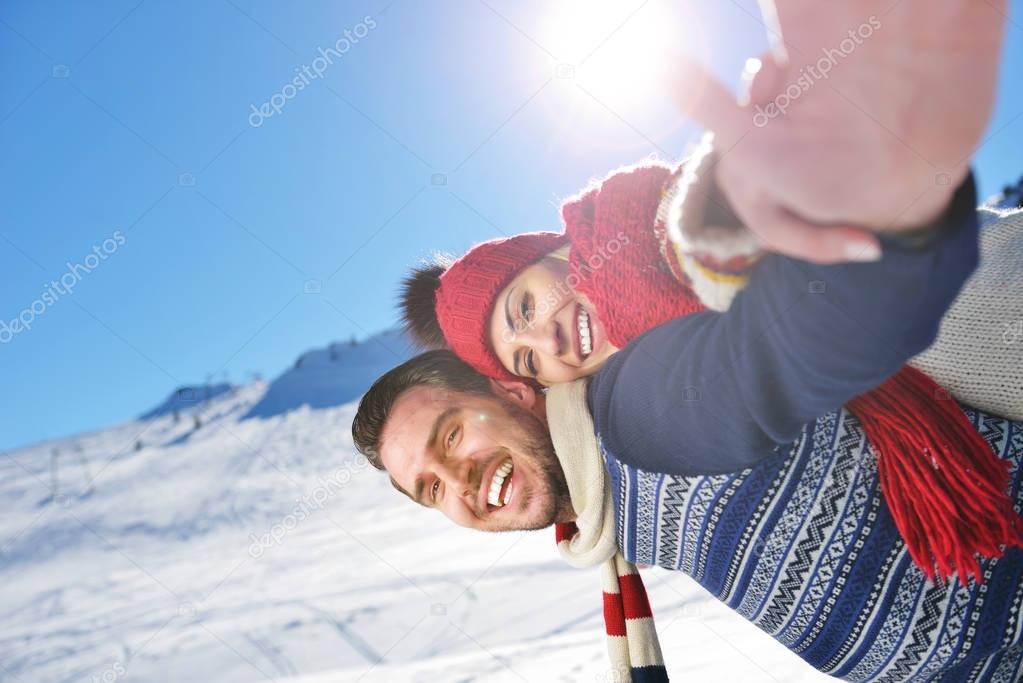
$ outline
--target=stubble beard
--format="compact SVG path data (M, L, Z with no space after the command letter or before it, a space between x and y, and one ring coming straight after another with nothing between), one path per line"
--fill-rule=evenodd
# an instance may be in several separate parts
M509 530L534 530L546 528L559 521L566 520L573 516L570 496L563 468L558 459L546 425L535 415L512 403L512 415L520 425L523 435L521 452L530 463L542 482L540 490L531 489L526 491L520 504L523 509L528 509L534 497L538 497L543 501L537 519L528 521Z

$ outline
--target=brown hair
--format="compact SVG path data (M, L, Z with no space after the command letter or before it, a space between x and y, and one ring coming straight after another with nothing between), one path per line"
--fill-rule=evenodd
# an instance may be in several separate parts
M355 446L376 469L384 470L379 451L382 434L389 414L396 402L404 392L418 386L426 386L448 391L478 394L492 394L490 379L478 373L449 350L435 350L418 355L389 371L377 379L361 400L352 424L352 435Z

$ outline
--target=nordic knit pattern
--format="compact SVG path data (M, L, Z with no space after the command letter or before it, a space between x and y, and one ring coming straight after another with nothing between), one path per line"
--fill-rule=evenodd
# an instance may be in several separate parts
M1001 559L982 562L983 583L931 585L910 559L879 488L876 458L855 415L843 409L810 422L792 445L781 446L753 467L734 474L682 477L641 471L620 461L601 444L614 495L619 546L626 560L684 571L703 587L821 671L849 681L1018 681L1023 668L1023 551L1011 548ZM1018 511L1023 504L1023 424L963 407L969 419L999 457L1011 463L1011 492Z
M981 265L944 316L937 341L930 349L912 359L911 364L927 373L959 400L1014 420L1023 420L1023 208L1023 180L992 203L979 208Z

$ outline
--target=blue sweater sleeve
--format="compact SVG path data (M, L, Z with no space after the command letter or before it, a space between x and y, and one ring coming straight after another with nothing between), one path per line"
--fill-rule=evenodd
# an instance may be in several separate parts
M704 312L679 318L654 328L611 357L590 383L588 399L595 426L605 445L620 460L643 470L680 475L717 474L738 471L771 454L778 445L793 442L805 424L843 405L850 399L877 386L935 340L942 316L978 263L975 189L971 175L964 183L928 243L914 245L904 238L882 238L883 258L875 263L815 265L776 255L764 259L726 313Z

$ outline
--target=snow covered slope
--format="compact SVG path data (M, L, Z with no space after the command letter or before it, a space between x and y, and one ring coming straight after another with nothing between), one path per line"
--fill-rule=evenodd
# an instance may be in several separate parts
M304 405L314 408L336 406L359 398L378 376L412 356L413 351L401 330L395 329L380 333L360 343L334 343L326 348L309 351L301 355L292 367L274 380L265 395L248 413L246 417L268 417L281 414Z
M144 420L187 410L195 408L203 402L231 391L234 387L230 383L225 383L177 387L164 402L140 416L140 419Z
M487 535L454 527L438 514L422 510L391 489L383 474L366 466L352 448L349 427L354 404L278 411L287 402L271 396L274 386L259 382L227 390L178 418L169 413L8 452L0 460L0 682L45 683L80 681L231 682L284 681L291 683L438 681L609 681L603 642L598 574L563 566L555 552L552 531ZM684 575L653 569L644 572L672 676L677 680L826 681L763 634L716 603ZM271 417L242 418L273 402L279 401ZM298 373L287 375L292 397L302 394Z

